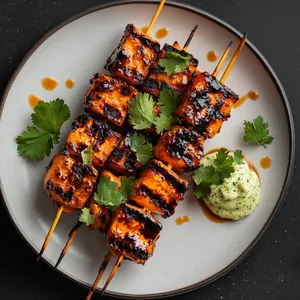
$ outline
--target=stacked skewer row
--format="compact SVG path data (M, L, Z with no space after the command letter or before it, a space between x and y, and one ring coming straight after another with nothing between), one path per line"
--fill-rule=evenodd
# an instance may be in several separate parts
M163 227L154 214L167 218L173 215L178 204L183 198L188 186L187 181L181 178L178 174L195 170L200 164L203 153L203 146L206 139L211 138L220 131L223 122L230 117L231 108L238 99L237 95L224 84L247 39L245 34L219 82L216 78L230 50L232 42L229 44L212 74L198 71L198 60L186 51L196 29L196 25L182 49L176 41L172 46L167 44L160 50L160 44L149 36L152 29L165 2L161 1L145 35L132 24L127 25L125 32L119 44L107 61L105 68L113 75L95 74L91 81L91 85L85 96L84 105L86 111L93 114L95 118L81 115L74 121L62 154L57 154L50 163L44 182L44 188L49 196L58 206L57 213L39 254L38 259L42 256L62 213L88 207L95 217L90 229L98 229L106 234L106 239L109 250L101 266L97 277L86 299L90 299L100 280L112 256L117 255L118 259L101 292L103 294L123 259L129 259L139 264L144 264L153 254L155 244ZM180 124L173 125L169 130L159 137L154 150L154 158L143 167L130 147L130 132L120 133L124 128L130 103L141 90L157 98L163 89L169 89L179 94L181 98L175 114L181 120ZM93 197L100 171L101 178L106 177L120 188L121 176L138 176L128 203L121 204L113 214L109 208L97 204ZM158 60L164 58L168 52L176 52L183 56L191 56L189 66L184 71L169 76L158 65ZM55 266L56 269L67 251L82 223L78 221L71 231L67 242ZM92 147L92 165L86 165L82 162L81 152L88 147ZM113 124L116 130L104 122L103 119Z

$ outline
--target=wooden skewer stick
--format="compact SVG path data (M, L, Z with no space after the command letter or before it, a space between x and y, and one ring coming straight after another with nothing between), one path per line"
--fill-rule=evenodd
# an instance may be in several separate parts
M226 80L232 68L233 67L236 60L240 54L246 41L247 37L247 33L245 31L243 38L240 43L233 56L224 73L220 81L222 83L224 83Z
M72 229L69 234L69 238L66 243L61 253L59 258L56 263L53 270L56 271L57 268L64 257L68 249L76 235L79 229L82 224L82 222L78 221L74 227Z
M216 77L218 74L222 66L230 51L231 47L233 43L232 41L231 41L224 52L221 58L212 74L212 76Z
M189 36L184 45L183 50L185 51L187 50L190 43L193 38L194 35L198 27L198 26L197 24L191 32Z
M56 213L56 215L46 237L42 247L38 255L37 262L39 261L45 250L52 235L59 220L63 211L64 207L62 204L58 209Z
M154 15L148 28L146 32L146 35L150 35L150 33L158 18L164 5L166 1L167 0L161 0L160 4L156 11L155 15Z
M119 267L121 263L124 258L124 256L122 253L118 258L117 262L116 263L107 280L105 284L100 293L100 296L102 296L106 290L108 286L115 274Z
M101 265L99 269L98 274L88 294L86 298L86 300L90 300L93 294L96 289L99 282L104 273L107 266L112 256L112 252L110 250L109 253L106 255L104 260Z

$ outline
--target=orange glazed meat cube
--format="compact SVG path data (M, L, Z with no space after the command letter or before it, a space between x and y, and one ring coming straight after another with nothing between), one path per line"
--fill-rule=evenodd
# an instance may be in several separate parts
M184 50L178 49L178 44L175 42L173 46L165 44L163 48L160 52L157 60L154 65L150 69L148 75L142 87L144 91L150 93L155 97L159 97L160 91L167 89L171 90L179 94L182 94L186 87L189 81L195 73L198 65L198 60ZM191 56L190 62L188 68L181 72L175 74L169 75L165 72L164 73L164 68L160 67L158 63L160 59L166 59L166 53L174 52L179 54L185 57Z
M172 165L172 170L179 172L189 172L197 168L203 155L203 150L204 138L194 130L186 128L182 126L173 125L165 134L160 137L157 144L154 148L154 153L155 157L167 164Z
M131 85L135 86L142 84L146 77L150 68L156 59L160 48L159 43L143 33L132 24L128 24L126 28L123 36L118 46L107 60L105 67L110 73L122 79Z
M119 143L121 139L121 135L111 129L108 125L101 121L88 117L84 115L80 115L73 123L72 126L72 130L69 135L65 146L67 151L72 155L76 156L81 158L81 152L91 145L93 154L92 159L94 166L103 166L107 159L114 149Z
M84 102L84 106L86 111L94 114L111 122L117 126L121 126L124 122L127 116L128 109L130 102L138 93L138 92L135 88L120 80L114 77L103 74L96 73L91 81L91 86L87 92L85 98Z
M136 154L131 150L130 145L130 138L131 134L127 133L123 138L121 142L114 150L108 159L106 166L111 170L117 173L122 175L129 176L136 175L139 171L141 169L142 165L137 159Z
M80 209L84 207L94 189L98 175L98 171L93 166L89 166L77 161L69 156L63 154L59 154L54 156L48 167L48 170L44 179L44 188L50 198L54 201L64 206L76 209Z
M223 84L218 81L217 79L206 72L202 73L199 73L190 83L182 96L180 103L175 114L179 117L182 118L185 123L191 126L202 135L208 138L211 138L220 131L223 122L229 118L232 107L239 98L233 91Z
M152 160L147 167L142 173L135 185L133 187L133 194L129 197L141 207L145 208L151 212L159 214L166 218L174 214L176 206L182 199L188 187L188 183L186 180L182 179L173 171L158 160Z
M127 258L139 264L144 264L153 254L156 242L159 237L159 234L162 228L161 223L146 210L134 206L129 204L122 204L116 211L107 233L107 243L111 250L116 255L120 255L122 254Z

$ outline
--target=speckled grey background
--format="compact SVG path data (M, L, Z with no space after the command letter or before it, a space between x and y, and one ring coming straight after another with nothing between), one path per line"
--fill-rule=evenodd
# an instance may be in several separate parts
M229 299L266 300L273 299L300 300L300 158L296 155L295 167L291 185L286 199L280 212L275 218L269 229L250 255L235 269L214 283L191 293L175 297L176 300L189 299L201 300ZM198 0L180 1L190 4L214 14L232 25L242 32L247 31L249 38L266 57L279 77L288 95L295 121L297 145L296 152L300 149L300 91L299 87L300 73L300 15L300 0ZM92 7L110 1L86 0L35 1L31 0L0 0L0 94L2 94L9 79L22 58L29 50L47 31L73 15ZM35 264L36 257L14 228L1 202L1 244L0 299L23 300L36 300L85 299L86 290L53 271L43 263ZM92 299L100 299L98 294Z

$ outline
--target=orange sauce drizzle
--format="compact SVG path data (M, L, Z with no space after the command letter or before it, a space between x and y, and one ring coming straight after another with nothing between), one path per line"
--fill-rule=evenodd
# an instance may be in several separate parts
M39 102L43 100L43 99L38 96L34 94L30 94L28 98L28 102L31 107L34 108L36 107Z
M44 78L43 78L41 82L42 82L42 86L47 90L51 91L55 89L57 87L58 83L59 82L55 79L51 77L46 77Z
M218 54L214 51L212 50L207 53L207 57L208 61L213 62L215 62L217 60L218 56Z
M260 165L263 169L267 169L270 168L270 167L272 163L272 158L268 156L264 157L260 160Z
M158 30L155 35L157 39L161 39L167 36L169 32L167 28L162 28Z
M250 90L248 93L240 98L239 99L233 106L235 108L237 108L243 104L247 99L251 99L253 101L257 100L259 98L259 94L255 91L254 90Z
M184 216L182 217L178 217L176 220L176 224L178 225L182 225L183 223L188 222L190 221L190 217L188 216Z
M141 28L141 30L145 35L148 29L148 26L145 26Z
M67 81L66 79L65 86L70 89L74 87L75 83L73 79L68 79Z
M213 213L201 199L198 201L203 212L206 217L211 221L215 223L221 223L230 222L233 220L227 219L225 219L218 216Z

